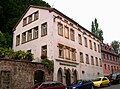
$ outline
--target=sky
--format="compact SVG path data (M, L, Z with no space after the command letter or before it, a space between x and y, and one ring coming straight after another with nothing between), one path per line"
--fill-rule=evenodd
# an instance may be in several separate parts
M92 20L93 22L95 18L96 18L99 24L99 28L103 31L104 43L108 43L109 44L113 41L115 40L120 41L120 0L43 0L45 1L51 5L51 7L55 8L64 14L71 18L85 28L90 31L91 31L91 26Z

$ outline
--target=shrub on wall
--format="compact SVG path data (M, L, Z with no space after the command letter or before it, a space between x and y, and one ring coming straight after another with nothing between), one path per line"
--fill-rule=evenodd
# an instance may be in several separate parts
M4 58L11 59L19 60L32 61L33 59L33 54L29 52L25 52L20 50L18 51L14 51L11 49L0 48L0 58Z
M41 63L43 63L48 70L50 74L53 70L53 65L54 65L52 60L50 60L47 58L43 59L42 59Z

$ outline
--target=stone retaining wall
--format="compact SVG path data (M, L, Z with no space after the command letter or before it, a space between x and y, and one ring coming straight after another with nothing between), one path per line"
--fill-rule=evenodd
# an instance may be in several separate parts
M35 71L40 70L44 72L45 80L45 81L50 80L52 80L52 72L50 75L47 70L44 66L43 64L39 63L29 62L17 61L9 59L0 59L0 89L31 89L31 88L34 84L34 75Z

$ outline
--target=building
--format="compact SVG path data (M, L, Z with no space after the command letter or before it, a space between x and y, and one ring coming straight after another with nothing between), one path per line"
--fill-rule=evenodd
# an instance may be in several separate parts
M97 37L93 35L93 34L83 27L73 20L54 8L43 7L39 6L34 6L30 5L16 25L13 29L13 49L16 50L20 50L29 51L33 53L34 54L34 58L36 59L40 58L41 55L47 55L48 58L54 61L54 80L57 80L63 82L63 83L68 85L74 81L84 78L85 79L92 79L103 75L102 63L101 58L101 49L100 42Z
M109 44L102 43L101 47L102 45L101 49L102 47L101 51L102 55L103 67L103 72L105 76L106 76L112 73L116 73L120 72L119 58L119 55L115 53L115 52L112 46L107 45Z

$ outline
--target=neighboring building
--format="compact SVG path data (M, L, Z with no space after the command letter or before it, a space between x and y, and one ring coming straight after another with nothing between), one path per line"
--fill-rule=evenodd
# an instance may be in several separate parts
M112 46L110 46L107 44L102 43L101 47L102 45L101 49L102 47L101 51L102 55L103 69L103 72L105 76L110 75L108 74L120 72L119 58L119 55L115 53L115 52Z
M41 55L45 54L50 59L54 61L54 80L57 80L69 85L69 84L78 79L83 79L81 78L88 79L92 79L103 75L102 63L101 56L101 51L100 42L97 37L73 20L65 15L54 8L50 8L37 6L30 6L23 15L16 25L13 30L13 49L16 50L20 50L29 51L33 53L34 54L34 58L36 59L40 58Z

